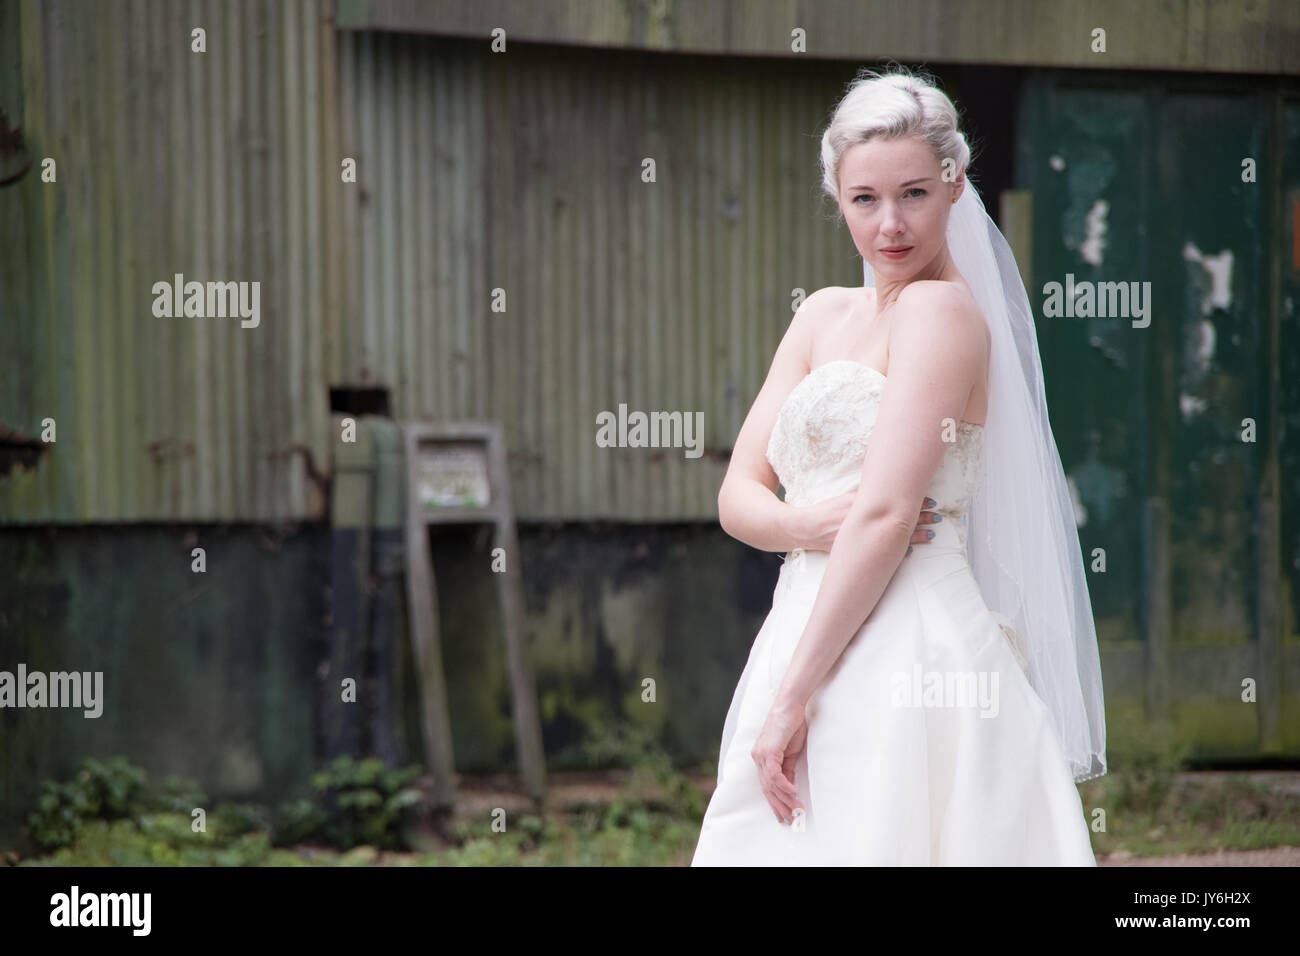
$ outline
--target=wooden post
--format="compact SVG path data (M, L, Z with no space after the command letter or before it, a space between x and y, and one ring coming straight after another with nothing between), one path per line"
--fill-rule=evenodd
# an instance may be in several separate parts
M545 771L542 740L534 680L527 650L527 633L519 550L511 500L509 474L500 426L494 426L488 444L494 484L494 502L498 514L495 524L494 546L502 548L506 558L506 570L498 576L498 581L512 691L513 718L518 758L527 793L539 805L545 795Z
M446 686L441 652L436 588L423 505L419 500L418 485L414 479L418 450L417 432L408 425L406 433L407 498L406 519L407 592L411 633L420 686L426 760L434 779L434 804L439 808L449 809L455 805L454 761Z

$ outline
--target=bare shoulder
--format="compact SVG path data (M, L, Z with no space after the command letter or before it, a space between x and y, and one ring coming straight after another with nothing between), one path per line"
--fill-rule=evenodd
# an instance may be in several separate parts
M796 311L796 315L803 315L812 319L822 318L842 304L847 302L852 291L846 287L834 286L828 286L816 290L807 296Z
M937 312L949 316L958 315L970 318L980 318L979 306L973 296L966 287L956 282L939 280L920 280L909 283L898 297L899 304L906 303L913 309Z
M817 290L806 297L803 303L796 312L796 318L800 319L809 335L814 336L829 323L847 314L854 304L853 299L861 290L840 286L828 286Z
M986 325L978 304L969 290L959 283L940 280L918 280L907 285L898 297L897 304L908 314L908 320L891 326L891 340L900 335L905 338L917 335L933 341L934 335L957 339L981 349L988 339Z

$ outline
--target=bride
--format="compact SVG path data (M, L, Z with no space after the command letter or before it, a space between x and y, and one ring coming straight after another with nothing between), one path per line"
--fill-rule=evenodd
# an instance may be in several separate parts
M971 156L949 98L924 78L902 71L858 76L837 108L820 145L824 190L834 198L864 263L864 288L822 288L798 309L735 443L717 503L725 532L757 549L786 552L769 614L756 637L726 716L715 789L691 865L1096 865L1076 783L1106 773L1101 679L1095 634L1069 491L1049 425L1032 314L1009 249L965 174Z

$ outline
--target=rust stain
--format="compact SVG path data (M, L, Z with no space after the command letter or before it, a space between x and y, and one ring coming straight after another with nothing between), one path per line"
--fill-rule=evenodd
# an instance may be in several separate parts
M7 475L15 468L24 469L34 468L39 462L40 456L48 450L48 444L19 430L11 429L0 422L0 477Z
M26 146L20 126L11 126L6 112L0 111L0 187L12 185L22 178L31 167L32 157Z
M151 442L146 446L148 454L156 463L160 463L167 458L180 458L193 457L195 450L194 443L169 437Z
M287 459L291 458L295 455L299 455L303 458L306 475L318 492L324 497L328 497L330 485L330 476L319 468L309 447L302 443L295 443L286 449L271 456Z

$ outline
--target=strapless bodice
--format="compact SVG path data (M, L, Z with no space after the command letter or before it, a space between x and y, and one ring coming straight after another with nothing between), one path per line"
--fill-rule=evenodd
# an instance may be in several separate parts
M806 506L858 488L868 443L888 376L874 368L852 360L833 360L812 370L791 392L779 410L765 455L786 491L785 500L793 505ZM980 474L984 426L957 421L953 439L926 493L938 503L931 509L955 520L964 516L972 500Z

